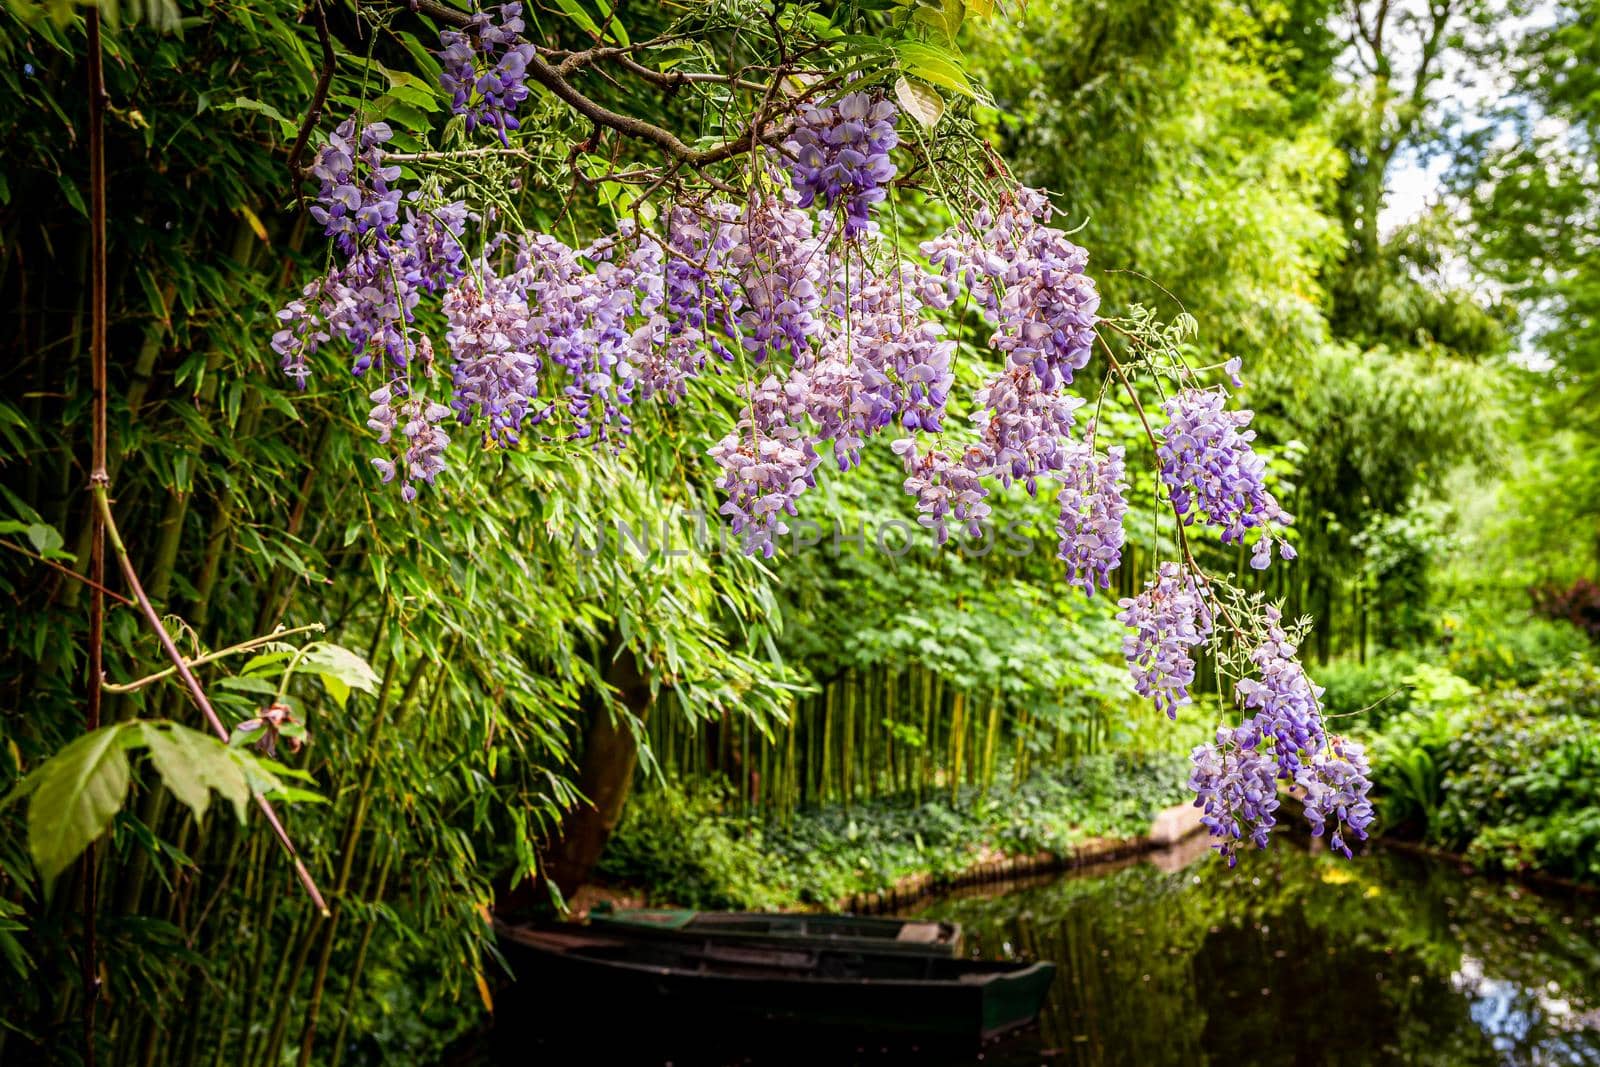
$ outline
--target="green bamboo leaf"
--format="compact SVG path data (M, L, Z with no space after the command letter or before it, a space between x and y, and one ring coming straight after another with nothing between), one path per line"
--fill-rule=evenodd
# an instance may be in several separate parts
M63 748L33 772L39 779L32 792L28 813L29 850L47 891L57 876L105 831L124 803L129 779L129 768L121 736L126 724L119 723L86 733Z
M584 30L597 38L602 35L599 27L594 20L576 0L556 0L556 5Z

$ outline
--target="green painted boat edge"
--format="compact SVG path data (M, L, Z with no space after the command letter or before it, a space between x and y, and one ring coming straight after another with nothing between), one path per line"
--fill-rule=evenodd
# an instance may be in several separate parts
M1031 1024L1040 1013L1056 972L1056 965L1050 961L1038 961L1026 970L983 984L982 1026L985 1039Z
M608 928L617 927L651 929L682 930L702 913L692 909L608 909L603 911L590 911L589 924Z

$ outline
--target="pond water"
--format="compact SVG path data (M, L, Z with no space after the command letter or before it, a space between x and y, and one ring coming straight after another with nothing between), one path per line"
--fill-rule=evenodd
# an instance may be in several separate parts
M986 958L1055 960L1059 969L1038 1032L988 1052L983 1062L1005 1064L1272 1067L1391 1065L1600 1065L1600 903L1591 898L1543 895L1513 883L1464 875L1441 862L1383 850L1349 861L1283 840L1267 852L1243 856L1233 871L1207 853L1203 839L1131 864L947 896L926 908L924 915L962 922L969 954Z

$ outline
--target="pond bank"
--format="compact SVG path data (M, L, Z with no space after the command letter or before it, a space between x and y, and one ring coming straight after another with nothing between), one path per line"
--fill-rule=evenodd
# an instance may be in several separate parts
M762 910L839 909L902 906L942 887L1035 871L1056 870L1138 852L1181 831L1186 815L1168 815L1158 827L1155 816L1191 799L1183 785L1183 757L1171 754L1140 756L1122 754L1085 757L1071 765L993 790L967 786L919 797L901 795L853 805L804 810L777 824L739 812L725 790L703 783L668 782L634 795L591 881L628 901L648 893L649 902L707 909ZM579 904L601 892L591 888Z
M1197 809L1191 804L1178 804L1159 812L1147 833L1135 836L1091 838L1064 850L985 858L960 871L944 874L922 873L905 877L885 890L852 894L834 902L831 910L871 915L891 913L954 889L1008 882L1083 868L1110 868L1119 861L1132 859L1163 850L1177 848L1187 842L1200 841L1200 852L1208 849Z

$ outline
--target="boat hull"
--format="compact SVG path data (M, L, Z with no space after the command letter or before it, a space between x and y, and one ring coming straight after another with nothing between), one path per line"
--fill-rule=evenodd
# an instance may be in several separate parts
M773 951L756 947L735 948L709 943L689 952L678 946L644 946L631 941L502 927L500 945L516 979L504 997L521 1018L531 1010L590 1035L586 1052L649 1054L679 1062L703 1062L727 1055L785 1062L820 1048L962 1055L977 1050L987 1040L1031 1023L1041 1008L1054 973L1053 963L1009 964L826 951ZM496 1029L507 1026L503 1013Z

